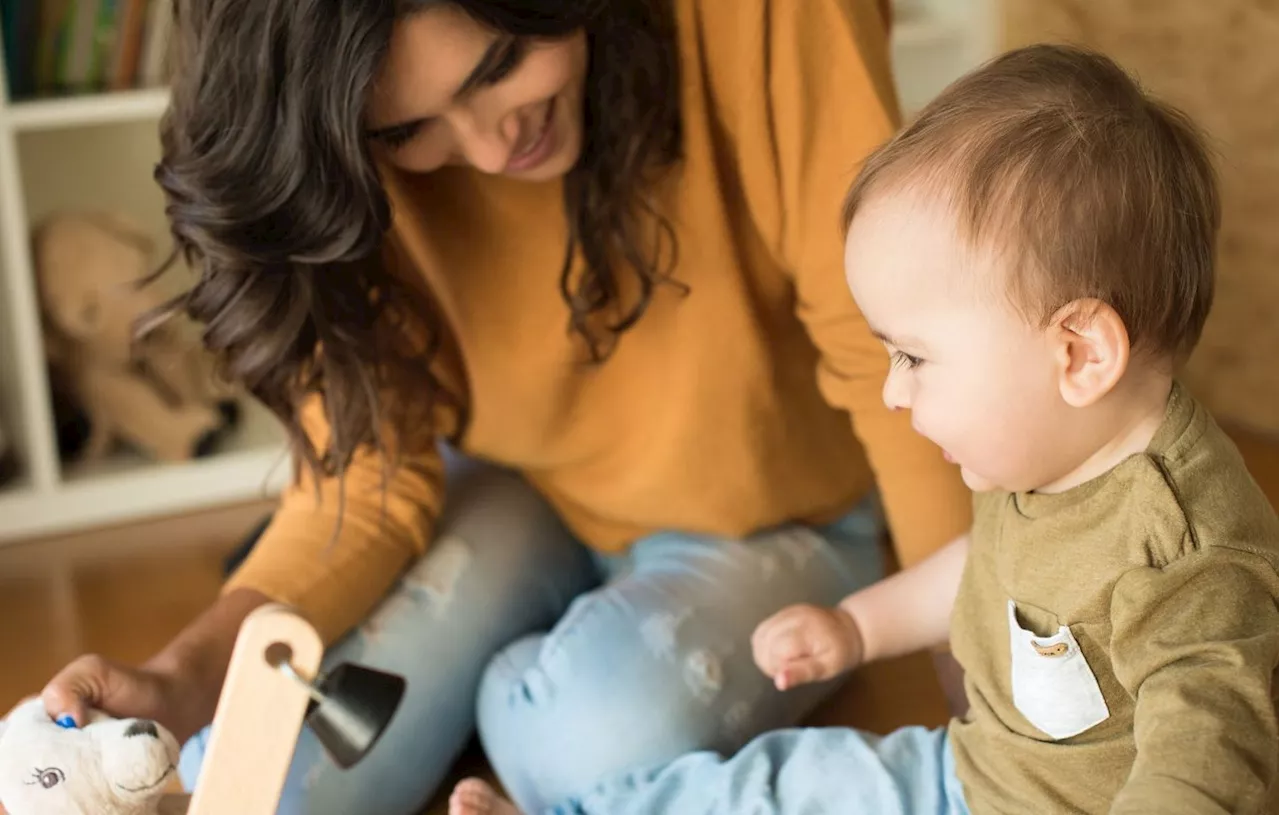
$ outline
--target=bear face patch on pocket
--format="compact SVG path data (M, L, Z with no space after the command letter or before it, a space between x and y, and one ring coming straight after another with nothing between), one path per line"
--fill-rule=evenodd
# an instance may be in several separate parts
M1030 724L1055 740L1070 738L1099 724L1108 718L1109 712L1096 678L1070 629L1062 625L1051 637L1040 637L1022 628L1017 618L1015 603L1010 599L1008 606L1011 660L1011 682L1014 705Z

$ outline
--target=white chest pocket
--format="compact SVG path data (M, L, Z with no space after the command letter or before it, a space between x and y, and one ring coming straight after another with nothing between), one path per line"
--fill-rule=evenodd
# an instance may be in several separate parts
M1013 701L1015 706L1032 725L1056 740L1066 739L1090 729L1108 718L1109 712L1095 677L1069 628L1064 625L1051 637L1039 637L1021 627L1017 619L1014 601L1008 602Z

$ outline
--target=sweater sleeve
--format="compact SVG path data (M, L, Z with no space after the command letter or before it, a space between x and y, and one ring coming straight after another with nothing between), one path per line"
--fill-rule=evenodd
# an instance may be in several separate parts
M850 414L855 432L875 474L899 560L905 568L924 559L970 527L972 495L936 446L914 432L907 412L890 412L883 403L882 387L889 368L888 355L859 312L846 283L843 266L842 201L863 157L892 135L898 123L896 94L889 71L887 5L870 0L754 0L727 5L738 7L736 56L723 44L717 48L725 67L721 95L739 158L747 202L779 264L793 277L797 311L818 351L817 379L825 400Z
M273 518L246 560L224 586L224 592L241 587L254 589L283 604L294 606L315 626L326 646L335 642L370 614L405 568L425 552L434 535L434 525L444 501L445 470L436 437L456 419L449 408L438 407L432 417L398 435L389 425L382 432L387 458L368 447L357 450L341 481L335 476L314 480L306 467L284 491ZM305 432L318 449L325 449L330 431L319 396L312 398L302 408L300 418Z
M1142 568L1127 573L1115 586L1112 601L1112 653L1117 678L1136 700L1134 726L1137 755L1129 778L1112 805L1111 815L1154 813L1181 815L1261 811L1275 770L1277 729L1271 689L1277 654L1276 569L1262 557L1253 553L1214 547L1185 557L1164 568Z
M404 453L384 483L383 459L372 450L357 451L341 485L335 476L315 481L303 467L301 477L285 489L271 522L243 564L224 586L224 592L240 587L256 589L276 601L296 608L315 626L326 646L332 644L368 615L408 564L426 551L443 498L444 479L442 458L432 443L420 451ZM304 420L311 438L323 437L327 428L317 402L307 406Z

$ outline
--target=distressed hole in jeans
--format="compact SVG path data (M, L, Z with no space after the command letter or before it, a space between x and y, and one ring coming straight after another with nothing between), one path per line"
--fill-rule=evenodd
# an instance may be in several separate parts
M301 780L301 788L308 791L315 788L324 774L327 767L331 767L335 766L327 753L321 752L320 758L306 771Z
M680 612L663 611L652 614L643 621L640 627L641 636L645 644L653 655L669 661L674 660L676 653L676 635L680 626L690 615L688 609Z
M404 579L406 586L424 591L429 597L437 602L437 608L442 610L448 606L454 597L456 586L470 564L472 557L471 549L461 539L454 536L446 536L439 539L428 552L406 575Z
M812 558L817 554L822 545L821 538L808 530L792 530L783 537L779 544L782 552L791 560L792 564L797 571L804 569Z
M417 607L417 603L411 591L401 581L393 590L377 607L361 626L358 632L367 644L375 643L382 639L395 621L408 615Z
M539 667L535 666L524 673L514 685L512 700L513 704L525 704L535 706L540 706L548 704L554 699L555 689L550 679Z
M704 703L710 703L717 695L723 684L723 669L721 660L717 655L706 649L698 649L690 654L686 660L684 674L686 684L698 699Z
M458 582L471 562L472 552L460 538L447 536L439 539L432 549L411 568L398 583L392 593L385 598L360 628L360 633L367 642L376 642L385 636L387 630L398 619L414 614L422 596L432 601L430 607L434 617L439 617L451 604Z
M775 576L779 569L778 559L774 553L765 551L760 558L760 563L762 578L765 582L769 581Z
M732 705L724 715L724 731L726 736L735 741L739 740L746 731L752 710L752 704L744 700L740 700Z
M756 689L744 698L740 699L727 710L723 719L724 725L723 734L734 743L742 743L749 734L752 714L764 694L763 686L757 685Z

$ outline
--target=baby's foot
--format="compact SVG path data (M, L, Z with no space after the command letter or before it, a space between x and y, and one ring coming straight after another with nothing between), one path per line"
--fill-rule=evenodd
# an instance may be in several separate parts
M457 784L451 795L449 803L449 815L521 815L514 805L498 795L488 783L476 778L468 778Z

